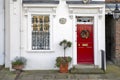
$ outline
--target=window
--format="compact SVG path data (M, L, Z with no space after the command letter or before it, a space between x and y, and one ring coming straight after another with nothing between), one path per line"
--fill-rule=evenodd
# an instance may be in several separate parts
M77 20L77 22L82 22L86 23L84 22L89 23L93 23L93 17L86 17L82 16L84 17L78 16L76 16Z
M31 18L31 22L32 24L31 25L32 29L31 27L32 31L31 30L32 37L31 35L32 41L31 46L32 44L32 50L50 50L50 16L48 15L32 15Z

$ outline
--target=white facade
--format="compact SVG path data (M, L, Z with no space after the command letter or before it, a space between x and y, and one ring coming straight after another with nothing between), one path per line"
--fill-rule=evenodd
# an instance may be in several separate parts
M4 52L5 54L4 49L4 30L5 32L4 27L4 0L0 0L0 65L3 65L4 63Z
M99 66L100 69L101 67L101 55L100 50L104 50L105 52L105 4L70 4L66 6L65 10L63 10L59 8L63 6L59 6L58 8L58 4L22 4L22 1L18 0L14 2L12 1L14 0L10 0L10 18L9 22L10 26L7 26L7 30L9 30L5 33L9 35L9 39L6 40L7 44L6 45L10 46L6 48L6 52L10 52L8 54L5 58L6 58L6 64L5 62L6 67L12 68L11 67L11 61L17 56L22 56L26 58L27 60L27 64L25 68L23 69L28 70L44 70L57 69L55 66L55 61L56 57L61 56L63 56L63 50L61 46L59 46L59 42L64 39L66 39L72 42L72 47L66 50L66 54L67 56L71 56L72 58L73 59L70 67L74 66L72 65L77 65L77 61L76 40L76 27L77 23L76 20L76 16L86 16L93 17L94 19L94 63L95 65ZM30 48L31 44L30 45L31 40L30 33L29 33L31 25L31 15L33 14L49 14L50 16L51 24L50 22L51 39L50 37L51 43L50 41L51 47L50 45L51 49L46 51L42 50L33 50ZM66 18L67 20L66 24L60 24L59 21L60 18ZM68 10L69 12L69 13L67 12ZM100 0L102 1L104 0Z

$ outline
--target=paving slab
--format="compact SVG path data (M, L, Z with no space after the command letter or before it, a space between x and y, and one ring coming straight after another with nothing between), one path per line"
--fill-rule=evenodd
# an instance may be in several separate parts
M38 76L35 76L34 80L42 80L42 78Z
M57 71L52 70L44 71L46 70L38 71L28 71L22 72L20 76L19 76L17 80L120 80L120 67L113 65L107 65L107 70L105 74L76 74L64 73L60 73ZM1 70L0 71L0 80L14 80L16 76L16 73L15 72L11 72L7 69L3 69Z
M34 80L34 76L32 75L26 75L28 76L18 77L22 80Z
M42 78L45 79L53 79L55 77L53 75L47 74L48 75L43 75Z
M89 76L84 74L76 74L75 77L77 79L89 79Z
M89 73L88 78L90 79L103 79L105 78L100 78L101 76L102 75L92 74L90 75Z
M68 77L68 75L64 74L56 74L55 77L55 79L67 79Z

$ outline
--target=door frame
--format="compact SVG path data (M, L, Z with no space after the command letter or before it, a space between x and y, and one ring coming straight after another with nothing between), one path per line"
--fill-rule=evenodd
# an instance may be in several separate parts
M84 22L83 23L77 23L77 31L76 31L76 35L77 35L77 45L76 46L77 46L77 64L94 64L94 26L93 23L86 23L85 25ZM83 50L83 49L89 49L84 47L84 48L80 48L81 46L78 46L78 44L83 44L84 42L81 43L80 41L83 41L81 40L81 37L79 37L80 36L80 34L78 35L78 33L80 33L78 29L81 29L82 26L84 26L84 27L87 26L87 29L88 27L93 30L92 31L90 31L90 35L92 35L93 37L89 40L92 44L93 45L91 49L89 47L90 53L88 52L87 54L85 52L84 55L81 53L81 50ZM92 59L90 61L89 60L87 61L87 60L80 61L85 58L82 58L82 56L87 56L86 60L88 58ZM86 42L86 40L85 41L87 44L90 44ZM92 17L93 20L95 19ZM89 54L89 56L86 55ZM80 40L79 42L78 40ZM78 38L79 37L79 39ZM79 57L79 59L78 58ZM89 30L89 29L88 30ZM92 33L92 34L91 33ZM88 41L88 40L87 40ZM89 46L90 46L90 45ZM86 52L86 51L85 51ZM82 54L82 55L81 54Z
M94 19L93 26L93 33L95 33L94 36L94 40L93 38L94 43L93 41L94 47L93 46L94 50L94 55L93 53L94 57L94 65L97 65L98 64L97 61L98 45L98 27L97 29L98 23L97 24L98 20L98 15L96 14L74 14L73 17L73 65L77 65L77 34L76 36L77 28L77 23L76 16L80 16L84 17L82 16L88 17L86 16L91 17L95 18Z

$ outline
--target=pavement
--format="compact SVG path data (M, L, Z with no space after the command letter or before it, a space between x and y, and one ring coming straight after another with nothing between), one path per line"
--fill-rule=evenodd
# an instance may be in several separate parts
M42 70L38 71L40 70L34 71L25 71L23 72L16 78L17 75L15 74L17 73L12 71L11 73L8 69L4 69L4 68L0 70L0 80L120 80L120 67L112 64L108 64L110 65L107 65L107 68L106 73L102 74L76 74L64 73L60 73L57 71L53 70L49 70L45 71L46 70L40 71Z

